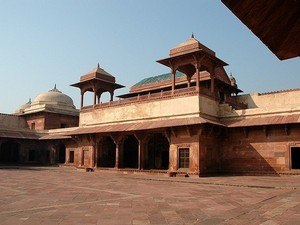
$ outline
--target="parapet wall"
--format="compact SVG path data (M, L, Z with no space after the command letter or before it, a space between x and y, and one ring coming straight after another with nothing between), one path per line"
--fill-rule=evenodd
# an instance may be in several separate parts
M80 126L96 125L105 124L109 124L127 122L144 121L156 119L173 118L177 118L192 117L199 116L199 95L193 95L191 96L185 96L173 98L165 98L153 101L146 101L134 102L129 104L119 105L111 107L106 107L97 109L83 110L80 114Z
M248 105L248 109L238 110L234 110L229 107L223 106L220 109L220 117L238 117L243 116L243 117L271 115L274 114L283 114L300 113L300 88L295 90L290 90L274 92L266 93L258 93L241 95L236 97L238 101L244 103Z

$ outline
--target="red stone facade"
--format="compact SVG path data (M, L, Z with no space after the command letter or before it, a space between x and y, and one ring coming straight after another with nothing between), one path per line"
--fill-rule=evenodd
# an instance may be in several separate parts
M39 112L37 113L24 115L23 117L25 118L29 128L35 130L46 130L62 128L74 127L78 126L79 122L79 117L77 116L67 115L55 113Z
M0 160L7 159L11 162L61 163L65 165L83 169L130 173L153 173L183 176L207 176L213 174L265 174L276 175L285 173L300 173L300 90L294 90L264 94L258 94L238 96L241 91L237 86L235 79L227 74L223 67L228 65L216 57L215 53L201 44L193 37L171 51L170 57L157 61L171 68L171 73L139 82L129 93L114 101L113 96L114 90L124 86L115 83L115 78L98 66L73 86L80 88L81 98L80 124L78 117L59 113L39 112L21 115L31 129L31 142L27 133L12 134L4 131L0 135L6 136L5 142L0 139ZM84 93L88 91L93 92L93 106L83 106ZM111 99L106 103L101 103L100 99L103 92L111 92ZM184 74L176 81L176 70ZM35 156L30 150L40 149ZM14 143L7 143L8 135ZM59 93L55 87L51 92ZM17 151L17 147L20 154L16 157Z

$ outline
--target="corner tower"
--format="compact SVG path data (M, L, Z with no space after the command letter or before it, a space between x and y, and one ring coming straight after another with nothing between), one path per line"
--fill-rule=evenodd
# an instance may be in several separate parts
M80 77L80 82L71 85L71 86L80 88L81 92L81 108L83 108L84 102L84 93L88 91L93 92L94 94L94 99L93 103L94 107L97 103L99 104L102 93L107 92L109 92L111 97L109 101L113 101L114 92L116 89L123 88L124 86L116 83L116 81L115 77L104 70L104 69L100 68L99 63L98 64L96 68L95 68L91 71Z
M196 79L196 88L199 92L200 88L200 72L205 71L209 72L211 81L210 87L210 91L214 94L215 80L215 70L220 67L228 65L227 63L216 57L215 52L210 49L199 42L192 33L191 38L184 42L171 49L169 53L169 57L164 59L158 60L157 62L169 67L170 67L172 75L172 93L174 93L175 87L175 75L177 70L185 74L188 82L188 87L190 87L191 79L195 73Z

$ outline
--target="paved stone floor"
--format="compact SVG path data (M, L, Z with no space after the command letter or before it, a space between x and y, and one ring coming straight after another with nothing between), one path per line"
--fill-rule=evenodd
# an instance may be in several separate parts
M132 175L112 174L96 172L92 173L81 172L65 168L22 168L18 169L0 169L0 225L32 225L39 224L46 225L50 224L69 225L78 224L83 225L98 224L109 225L118 224L122 225L167 224L260 224L266 225L277 224L300 224L300 176L288 177L249 177L251 176L196 178L171 178L154 175Z

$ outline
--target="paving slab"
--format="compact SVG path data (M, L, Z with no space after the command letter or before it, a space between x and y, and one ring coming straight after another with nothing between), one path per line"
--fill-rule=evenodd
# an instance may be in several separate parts
M300 176L265 177L261 176L229 176L190 178L167 177L155 175L147 175L104 173L99 172L89 173L83 173L67 168L17 168L0 168L0 225L53 224L63 225L74 224L118 224L122 225L157 224L247 224L300 224Z

